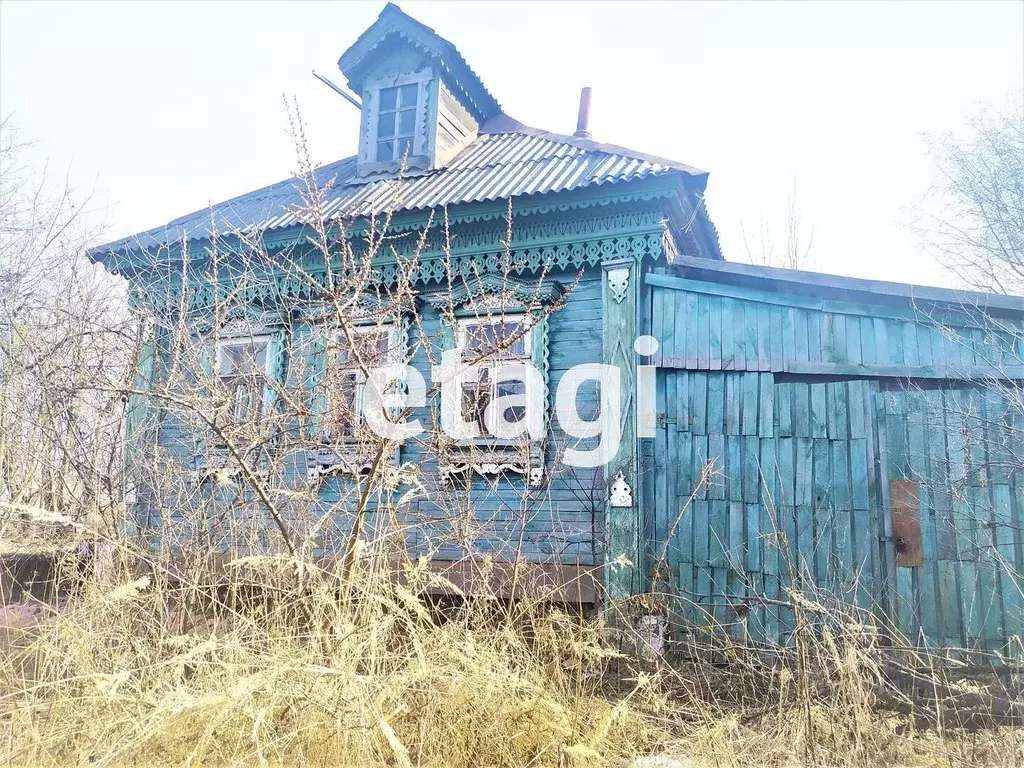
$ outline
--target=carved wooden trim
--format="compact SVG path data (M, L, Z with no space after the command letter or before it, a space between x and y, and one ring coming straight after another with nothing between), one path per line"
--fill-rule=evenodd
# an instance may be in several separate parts
M532 282L509 277L493 272L486 272L477 276L467 276L454 282L450 290L436 291L422 295L423 302L439 310L464 307L468 309L478 308L473 306L465 307L474 300L486 297L494 302L491 308L498 309L504 307L507 311L527 310L550 304L558 300L563 294L563 289L559 283L552 281Z
M613 299L616 303L621 303L626 297L629 289L630 269L626 267L607 270L607 274L609 291Z

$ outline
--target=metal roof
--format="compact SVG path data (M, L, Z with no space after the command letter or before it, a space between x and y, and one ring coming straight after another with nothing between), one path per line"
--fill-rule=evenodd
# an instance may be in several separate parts
M355 156L319 167L315 172L316 183L328 188L325 214L330 220L363 217L381 213L431 209L444 206L566 191L594 185L619 183L674 173L694 177L706 177L703 171L673 161L598 142L530 129L502 115L494 120L497 130L482 133L443 168L409 178L368 181L358 178ZM156 248L177 242L277 230L302 223L302 179L292 178L175 219L169 224L101 246L89 252L95 258L114 253Z

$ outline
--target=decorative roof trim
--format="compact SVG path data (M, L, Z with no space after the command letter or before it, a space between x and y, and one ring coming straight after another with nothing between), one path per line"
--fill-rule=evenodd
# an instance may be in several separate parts
M681 187L662 176L649 176L636 179L626 179L563 191L554 191L513 198L513 216L519 216L568 212L625 203L649 202L678 195ZM508 212L508 199L466 202L426 209L405 210L395 213L389 223L389 232L395 233L415 231L423 228L434 212L432 226L441 226L444 218L435 214L447 208L448 224L463 224L506 219ZM162 254L162 261L180 259L182 240L178 238L156 247L138 247L138 238L144 235L155 236L159 228L91 249L87 252L91 259L107 264L137 255L147 254L152 258ZM258 238L271 250L286 248L305 241L310 232L304 223L297 223L277 228L267 225ZM331 229L343 227L347 236L351 237L366 233L370 222L365 216L357 219L333 224ZM226 249L243 241L236 233L220 233L217 238ZM202 251L211 241L210 236L189 239L189 247L195 252Z
M438 310L448 307L457 307L482 296L494 295L512 299L517 303L527 309L552 304L563 296L563 287L555 281L543 281L539 283L532 283L491 272L485 272L475 277L462 276L452 284L451 288L422 295L423 302Z
M380 13L377 20L342 54L338 61L338 66L348 79L349 86L355 90L360 90L367 66L375 53L381 49L389 39L397 36L433 59L455 87L459 90L476 118L481 122L501 113L501 108L497 101L487 90L479 76L475 73L455 46L428 27L407 14L393 3L388 3Z

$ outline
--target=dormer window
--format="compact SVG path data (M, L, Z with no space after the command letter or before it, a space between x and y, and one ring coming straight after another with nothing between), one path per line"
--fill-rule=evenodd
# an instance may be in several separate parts
M359 158L360 174L364 176L380 174L394 175L401 170L414 171L430 168L432 159L428 115L429 107L432 102L431 85L436 83L431 69L425 69L415 72L382 77L366 82L363 91L363 129Z
M413 151L419 88L415 83L401 86L382 88L379 93L380 101L377 122L377 140L376 161L383 162L400 161Z
M362 104L357 171L360 178L395 177L401 171L415 175L444 166L477 137L480 126L487 120L501 114L501 108L452 44L406 14L392 3L387 3L378 18L339 59L338 66L346 77L350 89L361 96Z

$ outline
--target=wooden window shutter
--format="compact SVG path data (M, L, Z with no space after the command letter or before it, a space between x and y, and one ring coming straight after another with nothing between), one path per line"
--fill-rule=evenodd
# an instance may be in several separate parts
M919 487L917 481L891 481L890 486L890 496L893 527L893 541L895 552L895 564L899 567L919 567L923 565L923 560L919 494Z

